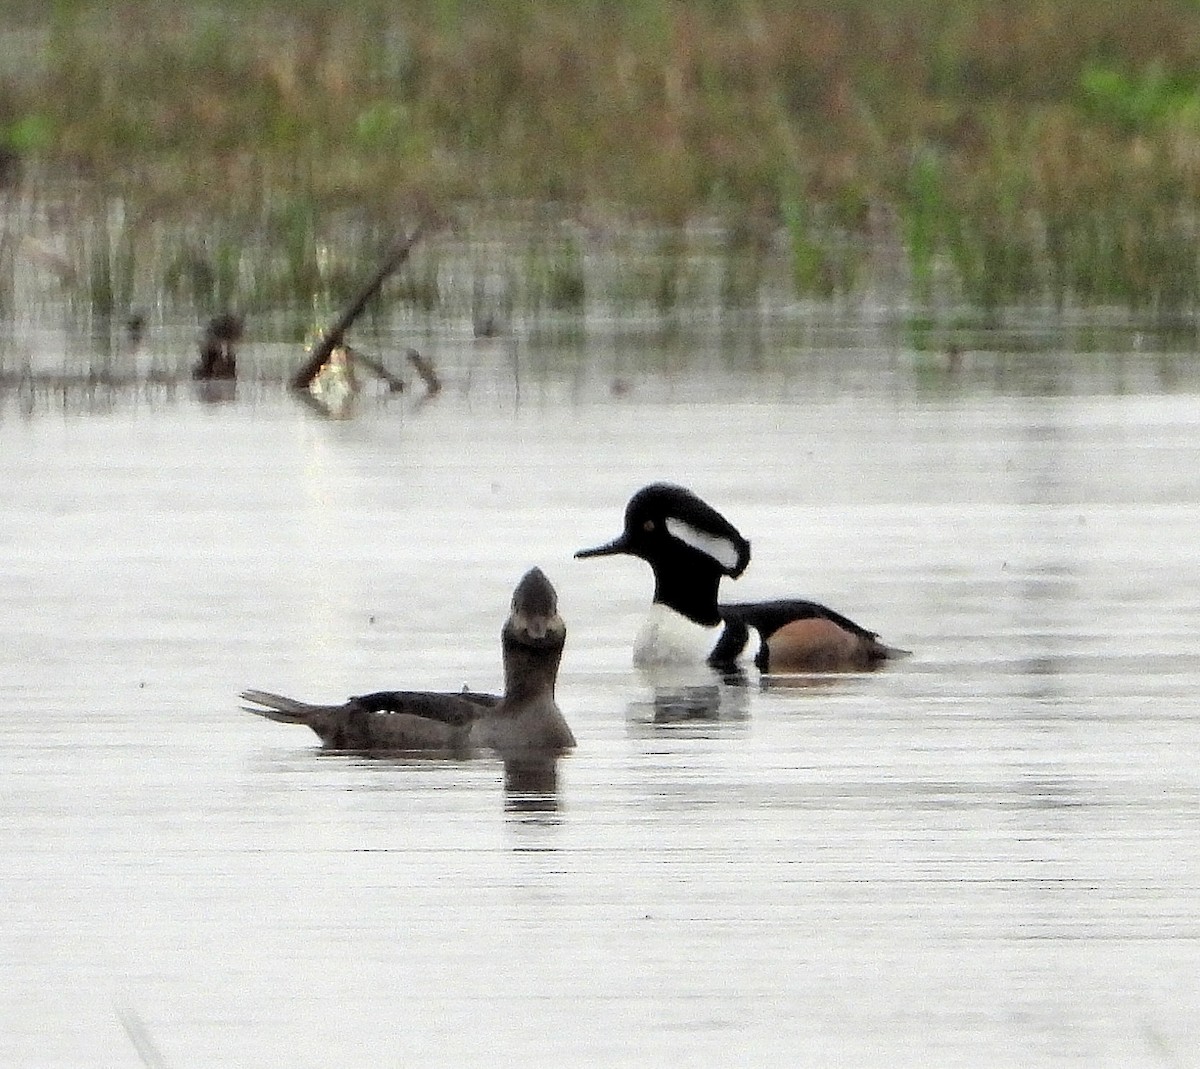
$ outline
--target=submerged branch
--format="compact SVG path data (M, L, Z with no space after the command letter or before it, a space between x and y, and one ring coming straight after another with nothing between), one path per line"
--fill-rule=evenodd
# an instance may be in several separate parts
M323 333L314 346L309 358L293 378L292 383L294 389L306 389L337 347L342 344L346 332L378 292L387 278L404 264L416 243L424 235L427 225L420 222L412 233L398 243L377 271L350 303L331 327Z

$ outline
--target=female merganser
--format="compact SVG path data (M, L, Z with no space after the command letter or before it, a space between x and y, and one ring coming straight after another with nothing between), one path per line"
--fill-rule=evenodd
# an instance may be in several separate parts
M505 685L502 697L472 692L385 691L354 697L338 705L310 704L260 690L243 691L242 699L253 704L242 708L274 721L308 725L328 748L362 751L439 751L465 756L481 748L491 748L507 761L557 756L575 747L574 737L554 698L554 689L567 629L558 613L556 591L539 568L533 568L522 578L513 595L510 614L501 630Z
M762 673L795 673L866 670L909 653L883 644L877 635L819 603L797 599L718 604L718 587L722 577L738 578L750 562L750 544L728 520L689 490L673 484L655 483L640 489L627 504L623 533L609 543L575 553L577 558L624 554L644 559L654 571L655 587L652 609L635 642L634 663L647 666L705 661L717 669L732 669L748 643L751 629L757 633L759 643L754 662Z

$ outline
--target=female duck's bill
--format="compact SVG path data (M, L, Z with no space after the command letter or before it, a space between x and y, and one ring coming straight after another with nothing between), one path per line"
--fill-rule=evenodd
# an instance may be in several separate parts
M576 746L574 737L555 701L554 688L567 630L557 610L556 591L540 569L533 568L519 582L501 635L506 688L502 696L474 692L382 691L358 696L336 705L311 704L266 691L248 690L241 693L249 711L278 722L308 725L327 747L362 752L436 752L465 756L487 747L508 761L561 755Z
M722 669L733 668L755 632L758 641L754 664L763 672L786 673L864 670L908 653L880 643L877 634L818 603L797 599L727 604L719 604L718 591L721 578L738 578L750 562L750 544L723 515L684 487L656 482L637 491L626 506L623 532L609 543L576 552L578 558L625 554L647 561L655 578L652 614L635 643L635 662L645 665L678 663L685 654Z

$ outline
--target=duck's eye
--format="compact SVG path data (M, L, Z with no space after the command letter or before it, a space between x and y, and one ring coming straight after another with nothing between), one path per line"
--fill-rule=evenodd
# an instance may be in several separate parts
M643 526L644 531L648 532L652 532L655 528L655 521L651 520L645 520Z

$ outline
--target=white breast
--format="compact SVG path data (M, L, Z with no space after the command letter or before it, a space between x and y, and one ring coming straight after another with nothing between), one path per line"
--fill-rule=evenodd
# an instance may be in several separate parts
M665 605L654 604L639 631L634 644L634 663L639 666L703 664L717 641L721 625L705 626L697 624Z

